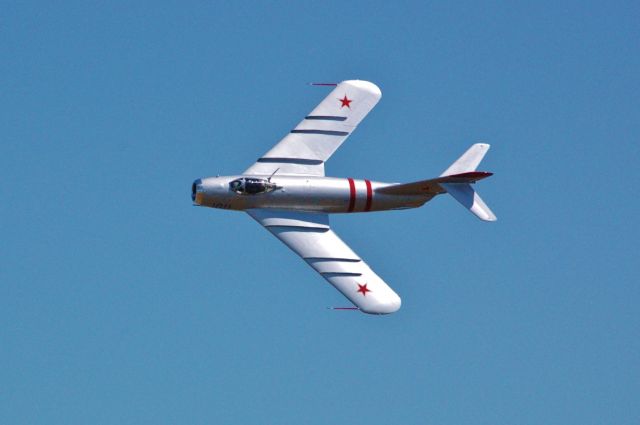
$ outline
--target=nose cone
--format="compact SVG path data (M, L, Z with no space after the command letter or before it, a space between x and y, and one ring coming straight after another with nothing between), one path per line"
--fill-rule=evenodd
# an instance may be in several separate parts
M196 201L196 196L197 192L201 189L202 185L202 181L201 179L197 179L192 183L191 194L192 201L195 203Z

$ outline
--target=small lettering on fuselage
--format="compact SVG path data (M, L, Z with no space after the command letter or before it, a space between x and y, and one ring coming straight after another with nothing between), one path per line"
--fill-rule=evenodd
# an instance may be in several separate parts
M227 203L216 203L212 205L213 208L224 209L229 209L231 208L231 204Z

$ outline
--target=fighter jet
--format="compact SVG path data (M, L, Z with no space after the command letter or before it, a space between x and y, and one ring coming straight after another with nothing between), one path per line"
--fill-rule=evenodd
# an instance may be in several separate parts
M285 244L346 297L356 307L345 307L371 314L389 314L397 311L401 305L401 298L351 249L332 230L329 221L329 214L346 213L359 213L414 208L419 207L438 195L447 193L480 219L486 221L495 221L496 217L471 185L493 174L476 170L489 148L488 144L479 143L472 146L438 177L410 183L386 183L364 179L325 177L325 163L355 129L381 98L381 91L374 83L358 80L350 80L335 84L320 84L334 86L330 94L279 142L240 175L201 178L193 181L191 194L194 205L229 210L244 211Z

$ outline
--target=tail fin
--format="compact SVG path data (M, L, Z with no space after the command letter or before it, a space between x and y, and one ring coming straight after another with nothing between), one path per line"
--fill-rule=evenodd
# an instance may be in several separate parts
M481 174L475 171L490 147L488 144L479 143L473 145L441 175L440 179L446 180L439 182L439 185L456 200L480 219L486 221L497 221L496 217L479 195L468 182L456 182L455 179L462 175L470 175Z
M490 148L489 144L478 143L473 145L461 156L444 171L441 177L470 172L474 172Z
M438 178L403 184L399 184L376 189L376 192L394 195L423 195L429 199L434 196L443 193L448 193L465 207L483 221L494 221L498 219L470 185L479 180L489 177L492 173L475 171L477 167L489 149L490 145L479 143L473 145Z

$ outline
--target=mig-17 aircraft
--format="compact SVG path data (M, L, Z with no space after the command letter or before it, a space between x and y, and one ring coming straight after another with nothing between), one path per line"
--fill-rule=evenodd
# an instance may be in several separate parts
M375 84L365 81L351 80L335 84L321 84L335 87L325 99L279 142L240 175L209 177L195 180L192 185L192 199L195 205L230 210L244 211L297 254L356 306L344 309L355 309L372 314L388 314L397 311L401 305L401 298L351 249L332 230L329 221L329 213L356 213L413 208L421 206L437 195L447 193L483 221L495 221L496 217L475 191L472 184L493 174L475 170L489 148L488 144L479 143L472 146L437 178L401 184L380 182L364 179L325 177L325 163L355 129L381 98L381 91Z

